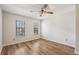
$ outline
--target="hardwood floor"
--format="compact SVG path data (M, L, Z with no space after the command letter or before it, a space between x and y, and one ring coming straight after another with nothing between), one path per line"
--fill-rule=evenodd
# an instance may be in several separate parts
M20 43L16 44L3 47L2 52L1 54L4 55L74 55L74 49L75 48L71 47L61 44L54 42L53 42L46 40L42 39L39 39L35 40L27 42Z

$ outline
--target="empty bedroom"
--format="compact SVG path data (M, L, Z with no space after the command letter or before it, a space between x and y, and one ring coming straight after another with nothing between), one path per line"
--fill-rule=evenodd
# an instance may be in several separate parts
M0 31L0 54L3 55L73 55L77 54L78 48L77 48L75 32L75 28L76 16L75 17L76 13L76 7L79 7L79 6L78 6L71 4L0 4L0 28L1 26Z

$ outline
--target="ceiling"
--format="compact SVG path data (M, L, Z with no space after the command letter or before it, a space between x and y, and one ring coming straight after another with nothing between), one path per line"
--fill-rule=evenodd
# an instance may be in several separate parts
M43 19L44 17L45 16L41 17L38 15L41 13L34 13L30 11L40 11L40 8L44 5L42 4L1 4L0 7L5 11L18 14L26 16L35 17L33 18ZM66 8L74 6L71 4L49 4L49 10L53 11L55 13L59 12L66 9ZM52 13L51 15L53 15Z

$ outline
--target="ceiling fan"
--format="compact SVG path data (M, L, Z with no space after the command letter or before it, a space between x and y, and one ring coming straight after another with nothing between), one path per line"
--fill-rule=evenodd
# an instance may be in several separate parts
M40 12L40 16L42 16L46 14L53 14L53 12L48 10L50 9L49 8L48 4L44 4L43 7L41 7L40 11L30 11L33 12Z

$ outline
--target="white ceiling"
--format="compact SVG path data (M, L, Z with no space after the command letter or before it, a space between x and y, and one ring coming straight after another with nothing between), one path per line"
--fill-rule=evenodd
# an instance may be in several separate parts
M42 19L44 18L39 16L40 14L41 13L29 12L32 11L40 11L40 8L44 5L42 4L4 4L0 5L0 6L4 11L8 11L9 12L18 14L26 16L34 17L35 18ZM54 12L55 13L59 12L66 9L66 8L74 6L71 4L49 4L49 10Z

